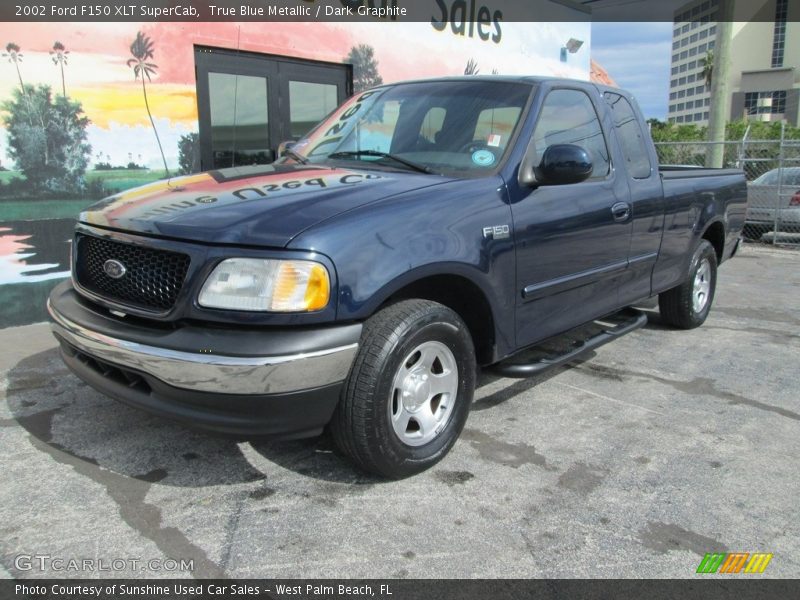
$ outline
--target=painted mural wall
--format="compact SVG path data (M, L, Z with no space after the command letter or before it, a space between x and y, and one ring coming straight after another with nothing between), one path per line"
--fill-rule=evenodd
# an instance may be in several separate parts
M430 23L292 23L216 22L212 23L0 23L0 287L0 328L43 320L45 297L54 284L68 276L68 246L75 217L84 206L105 196L164 177L166 173L186 173L194 171L198 121L193 46L202 45L334 62L353 62L356 89L375 83L466 73L536 74L590 79L590 23L503 23L481 36L448 23L439 30ZM561 49L569 38L584 40L584 50L561 60Z

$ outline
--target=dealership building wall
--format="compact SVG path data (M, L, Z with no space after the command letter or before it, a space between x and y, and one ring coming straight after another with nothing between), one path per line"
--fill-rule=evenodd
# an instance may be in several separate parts
M246 55L264 54L341 64L354 48L363 47L372 50L378 73L384 82L418 78L463 74L468 62L476 64L480 73L549 75L588 79L590 71L590 22L560 23L499 22L499 29L485 27L488 39L482 39L475 30L470 38L468 25L461 34L450 26L439 32L430 22L373 22L347 23L260 23L256 22L170 23L76 23L2 24L3 43L16 42L25 58L17 65L25 85L48 84L56 95L63 90L59 65L52 63L52 45L58 40L69 52L64 70L64 88L68 97L79 102L90 122L87 131L92 150L90 164L126 165L132 162L157 170L162 163L144 104L142 87L127 62L131 57L130 46L140 30L153 44L154 56L147 61L157 65L146 84L150 108L170 167L177 167L179 138L199 130L198 89L203 82L196 81L196 52L199 47L226 50L232 66ZM19 83L14 64L5 63L0 86L0 100L8 100ZM561 61L561 49L571 37L585 42L581 50ZM239 110L255 112L260 97L241 98ZM6 168L14 168L6 144L1 144L0 159ZM322 101L304 109L318 114ZM245 80L244 94L255 87Z

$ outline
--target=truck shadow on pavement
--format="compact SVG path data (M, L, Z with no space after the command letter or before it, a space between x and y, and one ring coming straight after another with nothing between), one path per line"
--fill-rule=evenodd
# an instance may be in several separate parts
M108 473L147 483L181 487L201 487L255 482L267 479L267 474L254 464L265 460L273 466L313 479L358 486L375 484L383 481L363 473L337 452L329 436L291 441L272 441L256 438L241 439L197 430L129 407L93 390L68 371L54 348L24 359L7 373L6 397L13 419L0 420L0 426L9 427L18 424L26 431L34 447L83 474L100 481ZM516 380L504 379L486 371L480 372L472 412L492 409L593 358L595 352L588 352L577 360L534 377ZM523 361L534 359L537 354L546 354L575 341L574 336L564 336L515 359ZM658 318L652 324L647 327L659 327Z

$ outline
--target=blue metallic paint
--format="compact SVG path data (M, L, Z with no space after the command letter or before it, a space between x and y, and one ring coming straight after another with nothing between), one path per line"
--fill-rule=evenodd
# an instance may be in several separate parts
M628 176L611 117L602 97L603 88L582 82L522 78L532 84L532 100L506 162L485 178L459 179L367 167L359 169L279 166L259 172L216 174L227 185L191 190L195 193L225 195L225 201L214 205L190 206L148 219L115 217L93 233L142 240L142 235L150 237L149 243L178 246L191 254L193 263L179 305L167 320L188 319L278 326L364 320L396 292L419 280L438 275L458 276L474 284L490 305L495 327L495 361L527 345L675 286L685 278L694 246L714 222L725 225L725 258L732 252L744 221L746 186L741 171L707 170L658 170L654 147L647 148L653 168L649 178L633 180ZM204 309L196 305L196 293L215 262L226 256L280 256L286 253L318 259L329 268L333 281L331 306L317 313L296 315L252 314ZM520 172L541 103L549 90L567 86L587 91L597 109L609 146L612 168L607 178L568 185L529 187L520 183ZM360 185L341 185L323 189L294 187L281 194L270 193L270 181L325 177L360 176ZM510 225L511 238L494 240L481 235L485 226ZM631 216L622 222L615 221L610 208L621 201L631 205ZM108 205L98 205L81 219L102 216ZM157 203L175 204L175 198L166 193Z

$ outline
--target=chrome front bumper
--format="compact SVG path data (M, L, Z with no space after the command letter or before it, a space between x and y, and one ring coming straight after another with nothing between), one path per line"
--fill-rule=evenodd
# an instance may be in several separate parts
M71 320L59 312L48 299L47 307L53 332L58 338L91 357L149 375L173 387L192 391L224 394L249 395L280 394L323 387L346 379L358 348L357 342L317 351L261 356L237 356L169 349L118 338L92 330Z

